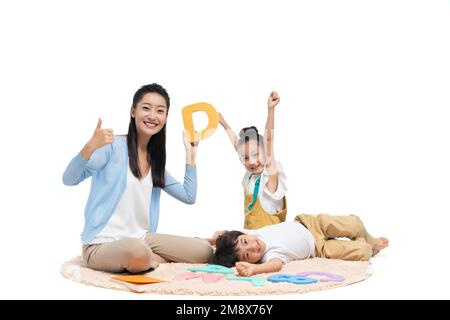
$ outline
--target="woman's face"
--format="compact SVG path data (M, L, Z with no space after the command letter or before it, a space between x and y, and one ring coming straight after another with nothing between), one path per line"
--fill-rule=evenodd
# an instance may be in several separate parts
M264 152L262 148L258 144L257 140L252 139L245 143L239 146L238 151L240 159L247 171L251 172L253 174L258 175L262 173L264 169L264 163L265 165L264 156Z
M167 119L168 109L165 99L161 95L157 93L146 93L143 97L138 103L135 108L131 107L131 115L135 120L137 130L138 134L142 134L146 136L151 136L158 133L162 129L165 124Z

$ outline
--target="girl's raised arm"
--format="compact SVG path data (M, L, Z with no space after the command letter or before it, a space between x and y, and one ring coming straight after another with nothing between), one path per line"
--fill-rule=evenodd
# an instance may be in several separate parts
M266 168L269 173L269 178L266 185L270 192L276 192L278 185L278 173L275 161L273 144L274 136L274 111L275 107L280 101L280 97L276 91L272 91L268 99L268 112L265 130L264 140L265 144L266 160Z
M229 139L233 146L235 150L237 150L238 144L238 138L236 134L231 128L228 124L223 117L221 113L218 113L219 118L219 122L225 130L227 132Z

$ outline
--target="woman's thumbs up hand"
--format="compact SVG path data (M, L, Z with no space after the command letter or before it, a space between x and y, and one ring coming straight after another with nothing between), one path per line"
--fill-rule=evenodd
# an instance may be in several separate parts
M102 121L100 117L98 120L97 126L94 132L93 136L90 141L92 145L96 149L103 147L104 145L111 144L114 140L114 134L112 129L103 129L101 128L102 124Z
M86 160L88 160L94 151L108 144L111 144L114 140L114 134L112 129L102 129L102 121L100 117L92 137L81 151L82 157Z

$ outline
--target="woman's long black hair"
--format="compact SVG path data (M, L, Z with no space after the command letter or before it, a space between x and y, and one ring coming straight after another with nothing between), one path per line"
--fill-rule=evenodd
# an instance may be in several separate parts
M147 160L151 167L151 174L154 187L164 188L165 184L166 145L166 123L159 132L151 137L147 147ZM138 161L137 129L136 128L135 118L130 116L130 120L127 138L128 152L130 169L135 177L141 179L143 175L140 171ZM148 93L158 93L165 99L167 106L167 114L170 106L170 99L166 90L160 84L152 83L154 84L144 85L138 90L136 92L133 98L133 103L132 107L136 108L138 103L142 100L143 96Z

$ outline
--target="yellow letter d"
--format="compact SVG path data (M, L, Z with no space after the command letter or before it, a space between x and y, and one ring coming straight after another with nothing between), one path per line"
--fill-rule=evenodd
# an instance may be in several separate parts
M184 107L182 110L182 114L184 126L185 130L187 131L190 142L198 141L206 138L210 136L214 132L218 125L218 116L217 112L214 107L210 104L203 102L199 102ZM199 132L195 131L193 119L192 114L199 111L205 112L208 118L208 123L207 127L203 130Z

